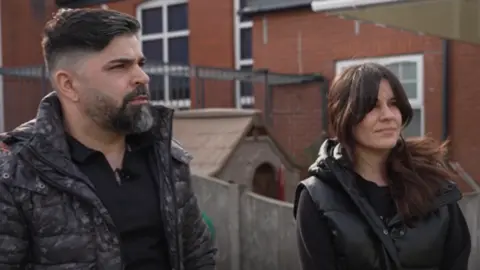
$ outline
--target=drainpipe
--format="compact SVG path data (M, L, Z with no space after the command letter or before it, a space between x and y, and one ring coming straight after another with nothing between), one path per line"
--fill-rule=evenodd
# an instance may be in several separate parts
M322 140L325 140L328 136L328 129L329 125L328 120L328 111L327 109L328 101L327 99L329 87L329 83L328 79L324 78L321 84L321 96L322 100L321 100L322 120L322 132L321 137L322 135Z
M442 41L442 55L443 59L442 72L442 139L443 141L448 139L450 134L450 92L450 80L449 73L450 64L449 60L450 50L450 42L447 38Z

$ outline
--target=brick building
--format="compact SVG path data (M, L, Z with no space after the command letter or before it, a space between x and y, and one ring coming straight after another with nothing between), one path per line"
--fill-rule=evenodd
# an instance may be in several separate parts
M406 135L423 135L428 134L440 139L448 135L452 141L452 156L474 179L480 179L480 169L477 165L477 158L480 154L480 128L472 121L480 112L480 93L477 89L476 74L480 67L480 46L456 41L445 41L439 38L359 21L347 20L339 17L311 11L309 0L284 0L280 1L252 0L246 4L246 0L217 0L199 1L177 0L124 0L108 3L108 7L137 16L143 24L141 38L146 58L163 62L177 62L182 64L238 69L267 69L271 71L294 74L319 73L330 81L337 72L352 64L364 61L374 61L387 65L397 73L406 88L415 112L414 120L406 131ZM279 142L295 155L300 162L307 162L307 148L319 138L322 128L322 95L318 85L307 84L275 88L273 96L272 125ZM1 1L2 61L4 67L15 67L41 64L40 33L45 21L55 9L54 0L45 0L43 5L30 5L36 1ZM10 128L33 116L42 93L25 89L5 89L3 90L4 126ZM241 83L237 83L231 91L213 88L206 92L207 107L235 107L252 106L263 109L262 91L242 91ZM163 100L178 99L188 106L196 93L186 93L179 96L164 95ZM159 80L164 84L168 87L168 80ZM247 16L240 16L241 9Z

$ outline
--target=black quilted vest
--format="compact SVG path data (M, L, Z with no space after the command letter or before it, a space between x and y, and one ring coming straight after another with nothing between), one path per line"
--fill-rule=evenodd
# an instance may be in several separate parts
M337 269L342 270L432 270L439 269L442 260L444 245L449 224L449 215L447 204L453 203L461 199L461 194L454 184L446 185L445 192L438 197L434 208L428 216L415 222L413 228L405 226L398 215L387 222L382 221L356 186L355 181L355 175L332 157L328 157L322 161L323 168L317 167L314 171L313 176L301 182L297 189L294 211L295 215L297 203L301 190L306 189L310 194L319 209L319 213L327 218L334 240L332 244L337 257Z

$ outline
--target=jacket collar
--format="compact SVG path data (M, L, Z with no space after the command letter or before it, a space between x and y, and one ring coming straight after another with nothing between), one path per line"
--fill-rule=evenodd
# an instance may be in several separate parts
M362 195L359 190L356 184L356 179L352 169L351 164L343 154L342 146L336 139L326 139L319 149L318 157L314 163L309 168L309 174L317 177L321 179L326 179L332 185L341 187L349 196L355 199L361 199ZM432 211L444 205L456 202L461 199L462 194L453 182L445 181L445 183L434 203Z

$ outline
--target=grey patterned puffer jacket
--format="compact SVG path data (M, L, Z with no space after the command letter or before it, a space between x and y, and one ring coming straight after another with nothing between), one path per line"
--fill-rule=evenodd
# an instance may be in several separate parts
M36 119L24 124L13 131L1 135L0 160L0 269L37 269L60 270L67 269L84 270L101 269L110 270L123 269L119 240L112 219L104 206L95 193L92 184L72 162L68 150L60 112L60 103L54 92L43 99L40 105ZM169 247L172 270L215 270L215 250L206 226L201 217L196 198L191 189L189 166L190 157L180 146L171 139L172 110L165 108L158 108L157 126L153 130L158 139L155 144L156 160L160 174L164 176L160 182L162 216Z

